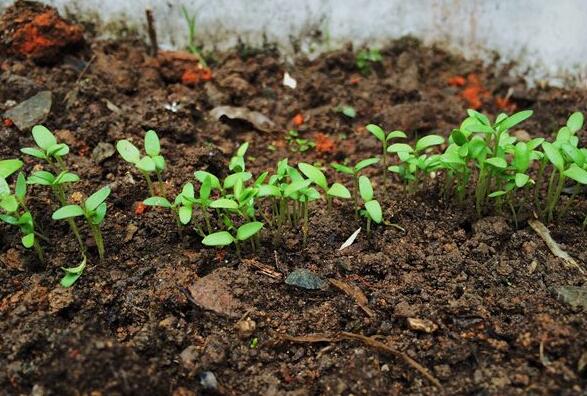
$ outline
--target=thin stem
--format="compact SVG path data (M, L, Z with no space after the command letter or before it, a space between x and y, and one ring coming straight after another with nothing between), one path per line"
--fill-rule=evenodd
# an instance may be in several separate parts
M43 263L44 263L44 252L42 247L37 240L38 239L35 239L33 245L33 247L40 262Z
M149 193L151 197L155 196L154 189L153 191L152 181L148 173L141 170L141 172L145 179L147 184Z
M355 173L353 176L353 196L355 213L357 220L359 217L359 212L358 193L358 174Z
M67 221L78 242L83 253L85 254L86 250L85 244L83 242L78 228L73 218L68 218ZM62 207L67 205L67 201L66 201L64 192L60 185L54 185L54 191Z
M234 241L236 249L237 255L239 258L240 260L241 256L241 252L239 244L239 241L235 239L235 241Z
M95 225L90 222L90 228L97 246L98 253L100 260L104 259L105 252L103 238L99 225Z
M518 228L518 224L517 213L512 203L511 199L508 199L508 204L513 216L515 227L516 231Z
M538 199L539 191L541 186L543 182L545 166L546 165L546 161L547 160L543 159L540 161L540 165L536 182L534 188L534 201L535 207L540 211L540 207Z
M158 171L156 171L156 174L158 182L160 192L164 198L165 196L166 198L166 190L164 184L162 180L161 173Z
M388 193L387 186L387 171L388 173L387 166L387 144L385 140L383 143L383 179L384 195L385 197Z

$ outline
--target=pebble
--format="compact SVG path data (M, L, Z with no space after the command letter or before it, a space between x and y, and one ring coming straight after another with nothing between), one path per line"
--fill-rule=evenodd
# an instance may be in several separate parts
M199 373L199 379L200 383L204 389L211 390L216 390L218 387L218 383L216 378L213 372L207 371Z
M326 284L326 281L319 277L319 276L308 270L299 268L290 273L285 280L286 284L310 290L315 290L323 288Z
M8 119L12 120L19 130L24 131L30 129L35 125L43 122L49 114L52 104L52 95L51 91L42 91L6 111L3 116Z
M434 332L438 329L438 325L431 321L427 319L411 318L407 318L408 327L412 330L415 331L427 333L429 334Z
M115 148L112 144L104 142L99 142L92 152L92 160L97 164L99 164L105 160L113 156L115 152Z

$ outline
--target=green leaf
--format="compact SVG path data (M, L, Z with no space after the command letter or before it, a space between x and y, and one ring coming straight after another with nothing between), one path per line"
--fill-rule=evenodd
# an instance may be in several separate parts
M137 164L141 157L139 149L135 146L128 140L121 140L117 142L116 147L118 152L124 160L130 163Z
M563 171L565 166L565 162L559 150L549 142L543 142L542 147L544 152L549 161L561 172Z
M331 165L333 169L334 169L339 172L347 174L352 175L354 174L353 169L347 166L340 164L336 163L332 163Z
M516 113L508 117L499 123L499 127L502 131L507 130L519 124L527 119L532 116L533 112L532 110L525 110Z
M216 176L211 173L204 171L195 171L194 176L200 183L204 183L207 177L210 179L211 186L212 188L220 190L221 189L221 185L219 180Z
M461 125L461 129L465 129L470 132L475 133L487 133L491 134L495 132L494 131L492 127L479 123L473 123L475 122L468 124L465 126Z
M144 139L144 143L145 151L149 156L154 157L160 155L160 143L159 138L157 134L154 130L150 130L146 132Z
M505 195L507 192L508 191L499 190L501 191L496 191L492 193L489 194L488 197L493 198Z
M237 230L237 239L241 241L242 241L246 240L254 235L260 231L263 227L263 223L259 222L250 222L240 226Z
M333 183L329 190L327 191L327 195L339 198L345 199L349 199L351 198L351 194L347 188L343 185L339 183Z
M85 208L89 211L93 211L102 203L106 200L109 195L110 195L111 191L110 187L107 186L102 188L87 198L84 204Z
M0 220L1 220L6 223L12 225L16 225L18 224L18 220L16 217L4 214L0 214Z
M529 182L530 178L527 174L521 173L516 173L515 178L515 183L518 188L522 188L523 187Z
M209 207L213 208L226 209L238 209L238 204L236 201L229 199L224 198L220 198L220 199L215 200L210 203Z
M507 167L507 163L505 159L498 157L493 157L485 160L485 162L495 167L500 169L504 169Z
M92 214L91 220L93 225L100 225L103 221L106 215L107 211L107 205L104 201L103 203L99 204Z
M188 182L183 186L181 194L182 196L191 200L193 200L195 196L195 194L194 187L192 183ZM208 197L204 198L207 199Z
M467 109L467 114L472 118L484 125L489 126L491 125L489 118L485 115L473 109Z
M427 135L418 140L416 144L416 151L421 151L426 149L432 146L443 144L445 140L444 137L437 135Z
M382 221L382 210L380 205L378 201L376 200L372 200L365 203L365 208L371 219L376 223L381 223Z
M42 149L46 151L52 146L57 143L55 136L45 127L41 125L35 125L32 129L33 138L36 144Z
M379 162L380 158L372 157L374 158L370 158L362 160L357 163L354 168L355 172L358 172L367 167L375 164Z
M21 239L21 241L24 247L26 248L30 248L32 247L34 243L35 237L34 233L30 233L26 235L24 235Z
M386 136L385 138L385 133L382 128L377 125L373 124L366 125L366 129L380 141L385 143Z
M20 201L24 201L26 194L27 191L26 180L25 176L23 172L20 172L17 178L17 180L15 186L15 194L16 198Z
M397 143L390 145L387 150L387 152L392 153L402 153L400 152L410 153L414 151L410 145L403 143Z
M587 170L581 168L575 164L572 164L568 169L564 171L564 175L580 183L581 184L587 185Z
M1 198L7 195L10 195L10 188L8 184L4 178L2 177L0 177L0 198Z
M574 134L578 132L578 131L582 129L584 122L584 117L582 113L580 112L574 112L568 119L566 125L573 133Z
M485 141L481 139L472 139L468 144L469 149L469 153L472 158L478 159L482 156L487 152L487 147Z
M530 151L526 143L522 142L518 142L514 148L514 155L512 163L517 172L523 173L528 169L530 162Z
M182 224L186 225L191 221L192 215L193 212L192 207L186 206L181 206L178 213L180 221Z
M55 178L54 183L55 184L60 184L76 182L80 180L78 176L76 174L68 172L62 172Z
M301 180L294 182L293 182L286 187L284 191L284 196L286 197L290 197L297 192L303 189L308 187L312 182L311 180Z
M571 161L578 165L579 167L583 167L583 166L585 162L585 156L581 150L571 144L565 143L560 146L560 147L565 155L571 159Z
M248 151L249 144L250 143L246 142L239 147L236 153L236 156L240 157L244 157L244 154L245 156L247 149Z
M228 176L224 179L224 188L227 189L233 188L236 183L238 180L242 180L242 182L246 182L252 178L252 174L249 172L237 172L239 173L235 173Z
M314 166L310 164L301 162L303 163L298 163L298 167L303 174L324 190L328 190L328 185L327 180L324 174L321 170Z
M339 107L340 112L346 116L350 118L355 118L357 114L356 109L353 107L348 105L344 105Z
M466 144L468 140L464 133L461 130L457 129L453 129L453 130L450 135L454 143L458 145L458 146L462 146Z
M389 141L396 138L407 138L407 136L405 132L398 130L397 130L390 132L386 137L386 141Z
M47 149L47 154L48 156L59 157L63 156L69 153L69 146L63 143L58 143L54 145Z
M52 218L54 220L59 220L76 217L84 215L84 211L80 206L76 205L67 205L60 208L53 213Z
M155 206L167 208L171 208L173 206L172 205L167 199L163 197L156 196L154 197L150 197L144 200L142 204L149 206Z
M45 171L38 171L30 175L27 181L28 184L33 184L51 186L55 181L55 177L52 173Z
M544 138L534 138L527 142L527 145L529 150L533 150L539 147L545 140Z
M18 208L18 203L14 195L6 195L8 196L0 197L0 208L9 213L15 212Z
M6 160L0 160L0 177L5 179L18 170L23 166L23 162L17 159L10 159Z
M69 268L62 267L62 270L65 271L65 276L61 279L60 283L62 287L67 288L73 285L82 274L87 262L85 255L83 259L79 265L75 267Z
M165 168L165 160L163 156L160 155L152 157L152 159L155 164L156 169L159 171L163 171Z
M364 176L360 176L359 179L359 189L361 197L364 201L371 201L373 198L373 190L371 182L368 177Z
M281 197L281 192L279 188L273 185L260 185L258 189L258 196L261 197L273 196L276 197Z
M156 167L155 163L151 157L145 156L139 161L135 164L137 168L145 172L150 173L155 171Z
M44 151L40 150L36 148L21 148L20 151L24 154L32 156L41 159L46 159L47 157Z
M225 231L220 231L207 236L202 240L202 244L209 246L225 246L229 245L234 242L234 238L229 232Z

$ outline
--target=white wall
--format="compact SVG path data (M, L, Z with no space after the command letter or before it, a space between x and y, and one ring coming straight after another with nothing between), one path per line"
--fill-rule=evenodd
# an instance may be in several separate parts
M491 51L498 51L504 61L514 60L519 63L518 72L530 70L529 79L545 79L555 84L569 78L575 83L586 85L587 67L587 0L178 0L44 0L65 12L110 25L105 31L110 31L121 22L143 32L145 23L144 10L148 6L154 10L160 42L164 45L177 47L185 44L187 28L180 12L182 4L197 15L199 37L207 46L222 49L235 45L239 36L248 44L261 45L264 33L270 42L277 42L283 51L291 51L291 37L301 39L305 51L315 45L309 38L313 30L322 30L330 36L330 49L352 40L356 44L383 45L387 40L411 34L427 43L439 43L468 57L492 58ZM11 0L0 0L0 6L10 4Z

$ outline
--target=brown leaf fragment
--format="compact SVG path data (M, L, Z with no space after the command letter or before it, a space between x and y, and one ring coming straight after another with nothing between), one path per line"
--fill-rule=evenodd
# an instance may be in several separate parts
M344 292L355 300L355 301L364 312L371 318L375 316L374 311L369 308L368 304L368 300L364 293L357 287L340 280L330 278L329 280L332 285Z

